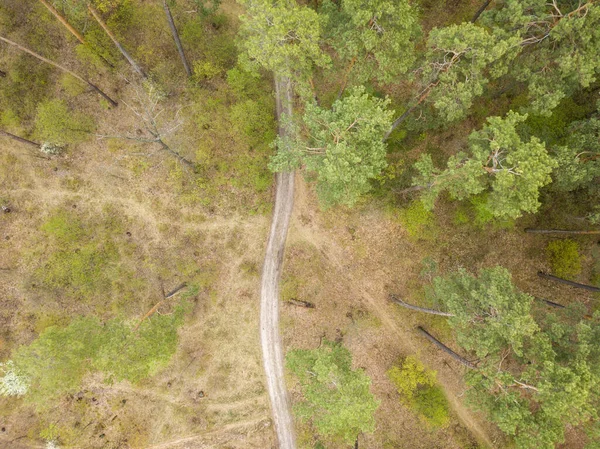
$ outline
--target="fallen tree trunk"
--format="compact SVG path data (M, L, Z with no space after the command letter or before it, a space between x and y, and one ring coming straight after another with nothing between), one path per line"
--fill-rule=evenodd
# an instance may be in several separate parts
M63 24L63 25L80 43L85 44L85 40L81 34L67 21L65 17L64 17L46 0L38 0Z
M172 35L174 40L184 68L188 77L192 77L192 72L186 58L182 44L180 40L178 32L175 25L174 20L169 7L167 3L167 0L163 0L163 6Z
M88 81L69 69L50 60L4 37L0 36L0 40L13 46L24 52L29 54L40 60L57 68L64 72L69 74L84 83L88 85L105 99L110 102L114 107L118 106L118 103L112 99L95 85Z
M296 306L308 308L315 308L315 305L312 303L305 301L292 298L288 300L289 303Z
M88 9L96 21L106 33L120 52L127 60L133 68L142 78L146 78L146 75L141 68L117 40L113 33L109 29L106 24L102 19L97 11L88 3Z
M39 149L41 146L41 144L32 141L1 130L0 131L0 135L5 136L17 141L28 145L33 146Z
M578 235L596 235L600 234L600 230L567 230L549 229L545 229L525 228L525 233L540 234L555 234Z
M177 287L166 295L164 296L163 300L160 301L147 312L138 323L135 327L133 331L137 331L142 323L147 319L151 317L160 307L162 305L166 302L166 300L172 297L180 291L186 286L186 283L182 283L181 285Z
M83 36L68 22L66 18L59 13L47 0L39 0L63 25L81 44L86 45L86 42ZM105 58L99 54L98 55L109 67L114 68L114 66Z
M403 301L391 293L389 296L392 301L403 307L413 310L429 314L442 316L447 317L451 317L455 316L454 314L440 311L432 309L415 306L407 303Z
M544 303L549 306L551 307L564 309L565 307L566 306L547 300L543 298L535 297L533 297L537 300Z
M439 348L448 354L457 361L470 369L477 369L476 365L461 356L446 346L430 334L423 328L420 326L418 326L417 329L421 334Z
M539 277L550 280L567 285L573 286L574 287L583 289L594 292L600 292L600 287L597 287L579 283L560 278L555 276L544 273L540 271L537 273Z

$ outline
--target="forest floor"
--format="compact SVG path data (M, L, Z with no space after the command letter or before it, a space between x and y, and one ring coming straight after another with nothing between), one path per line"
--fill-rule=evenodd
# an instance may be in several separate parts
M179 348L170 365L137 386L124 382L107 385L94 375L86 377L79 396L66 398L40 414L19 399L2 399L0 444L38 447L39 433L51 423L77 447L101 448L130 446L159 449L212 448L273 448L275 437L262 363L259 334L260 273L271 214L247 215L232 209L220 214L185 202L164 179L170 179L160 163L138 175L138 164L107 150L103 142L88 145L74 153L47 161L32 157L30 150L3 142L0 157L1 177L0 198L11 206L13 212L0 215L0 288L0 357L5 360L16 345L28 343L48 325L66 323L72 316L93 314L102 318L121 313L140 318L161 299L161 289L167 291L183 281L196 281L201 287L193 302L194 306L180 332ZM359 437L360 448L451 448L502 447L505 442L480 414L472 412L463 402L465 368L444 356L413 330L421 324L443 341L451 343L451 332L444 319L407 311L387 301L390 292L416 304L423 303L423 289L432 275L424 272L428 255L436 259L443 273L462 265L472 270L501 263L513 272L516 282L524 291L559 302L574 297L568 287L538 281L535 272L548 268L544 248L547 239L513 230L495 229L475 232L472 227L448 229L455 210L442 203L435 225L439 239L428 236L416 239L399 219L372 200L352 210L321 211L311 187L298 175L281 285L281 325L284 349L317 347L324 338L341 341L352 353L355 366L364 368L372 380L372 391L382 403L376 414L376 433ZM40 226L56 210L76 214L80 219L118 218L124 223L112 238L133 253L119 262L133 270L136 294L121 298L115 292L79 301L34 287L32 277L44 244ZM431 429L403 404L385 373L396 360L414 353L436 372L452 407L451 425L443 429ZM299 448L311 448L314 436L306 425L296 421ZM315 309L297 307L288 302L292 298L313 302ZM286 379L293 401L300 396L292 377ZM586 292L578 300L592 301ZM578 447L568 442L563 447Z
M3 400L0 422L7 431L0 433L0 441L12 444L38 441L39 432L52 423L75 442L86 441L86 447L110 447L107 443L166 449L205 447L256 448L271 447L275 441L260 352L259 335L259 277L269 221L269 216L207 213L178 202L170 187L160 182L160 167L141 177L131 170L130 162L107 152L103 142L87 146L80 152L48 161L31 157L30 150L2 142L0 198L11 204L12 213L0 215L1 302L2 338L0 349L2 358L8 357L10 348L29 342L46 327L80 314L112 315L115 308L140 317L159 301L161 288L167 291L189 277L204 282L180 335L179 348L171 364L152 378L136 386L123 382L107 385L95 376L86 377L78 398L67 398L37 416L32 407L13 399ZM373 379L373 391L383 402L377 414L377 433L361 438L361 447L476 447L462 421L485 442L487 433L454 397L460 395L462 368L448 364L415 335L401 313L385 300L389 288L400 279L412 279L420 256L402 237L402 227L372 208L341 213L321 212L309 188L299 176L295 205L285 258L282 292L285 301L291 293L318 305L313 311L281 303L284 349L318 346L322 336L332 339L342 338L353 354L356 365L364 367ZM41 291L30 283L37 261L32 257L40 243L40 227L48 215L58 210L76 214L83 218L118 215L126 225L115 238L117 243L134 245L135 257L121 261L145 279L135 297L122 304L116 297L100 297L77 303L60 297L57 292ZM384 373L399 356L417 352L420 348L447 388L457 416L449 430L431 431L403 406ZM298 422L300 447L306 447L306 429ZM289 378L293 398L298 394Z

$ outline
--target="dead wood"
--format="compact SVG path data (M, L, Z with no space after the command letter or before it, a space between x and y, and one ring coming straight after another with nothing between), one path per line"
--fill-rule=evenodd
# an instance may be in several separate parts
M388 295L392 301L401 306L409 309L425 313L447 317L452 317L456 315L450 313L422 307L412 305L405 302L396 296L392 294Z
M448 354L457 361L463 365L471 369L477 369L476 365L461 356L442 343L430 334L423 328L420 326L418 326L417 329L421 334L439 348Z
M544 229L526 228L523 230L527 233L538 234L556 234L579 235L596 235L600 234L600 230L570 230L548 229Z
M589 285L579 283L560 278L552 275L550 275L540 271L537 273L539 277L550 280L567 285L573 286L574 287L583 289L594 292L600 292L600 287L597 287Z
M292 298L288 300L289 303L296 306L307 308L315 308L315 305L312 303L306 301L300 300L293 298Z
M164 296L164 298L152 307L142 318L135 327L133 331L137 331L142 323L147 319L151 317L166 301L174 296L178 293L188 284L183 283L177 287L173 290Z

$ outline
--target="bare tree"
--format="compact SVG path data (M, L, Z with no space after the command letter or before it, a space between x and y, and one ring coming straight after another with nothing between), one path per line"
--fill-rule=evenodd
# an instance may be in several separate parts
M177 29L175 25L174 20L167 2L167 0L163 0L163 5L164 9L170 29L178 51L180 57L185 70L188 77L192 77L192 72L189 65L185 55L183 47L181 43Z
M102 28L113 42L116 47L127 60L137 73L143 78L147 77L143 70L141 68L118 41L114 35L107 26L100 16L100 14L93 8L91 4L88 4L88 9L94 18L97 22Z
M182 156L165 142L165 139L172 134L183 125L184 121L180 114L181 109L177 110L171 119L158 118L162 116L164 117L169 114L161 105L162 100L165 98L165 94L150 80L145 80L140 84L126 80L133 90L133 101L129 103L122 101L135 116L143 129L140 134L134 134L130 133L111 135L97 134L98 139L122 139L135 141L143 143L154 143L159 145L160 149L166 151L174 156L188 167L193 167L193 163Z
M59 69L64 72L69 74L84 83L88 85L95 91L108 101L114 106L118 106L118 103L111 98L94 84L67 68L44 57L4 37L0 36L0 40L11 45L28 54L38 59Z

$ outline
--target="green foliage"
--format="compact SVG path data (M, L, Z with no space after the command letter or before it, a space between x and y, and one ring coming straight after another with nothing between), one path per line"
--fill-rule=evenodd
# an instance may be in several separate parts
M464 199L491 189L488 198L487 208L494 216L502 219L517 218L524 212L536 212L540 205L538 198L540 189L551 181L550 174L556 163L548 154L544 146L537 138L533 137L527 142L521 139L516 126L528 117L510 111L505 118L491 116L482 130L472 132L469 137L469 154L461 152L449 159L446 170L435 169L430 155L425 155L415 165L420 174L413 181L414 185L428 188L421 198L428 208L433 208L435 200L442 191L447 191L453 199Z
M520 292L513 286L510 273L503 266L482 270L478 278L469 274L463 269L447 277L436 277L433 283L433 294L436 300L444 305L454 316L448 319L456 334L458 343L464 348L474 351L480 358L495 353L509 344L517 354L522 354L525 339L537 332L537 326L530 314L533 297Z
M191 0L196 5L198 14L202 17L210 16L216 13L219 8L221 4L221 0Z
M380 0L373 1L361 0L341 0L341 8L331 0L326 0L322 5L320 11L327 39L343 62L350 63L354 81L361 83L374 79L384 82L390 82L410 68L414 62L414 40L419 30L416 9L405 0L400 1Z
M48 97L51 86L50 77L52 70L50 66L39 64L32 64L28 56L24 56L10 62L10 65L4 69L7 74L5 78L2 78L2 89L0 89L0 108L3 124L7 119L13 127L26 125L30 121L34 119L38 105Z
M449 422L449 405L446 398L443 393L442 389L436 384L436 372L426 368L416 356L408 356L394 365L387 373L388 376L397 389L403 402L409 407L414 409L427 423L433 427L445 427Z
M341 204L353 207L360 197L371 189L370 180L376 178L386 166L386 146L382 139L385 132L390 128L393 112L386 109L389 103L389 99L383 100L369 96L362 86L352 89L349 95L334 103L330 111L313 104L307 104L304 119L309 137L305 141L297 134L290 138L277 138L278 153L272 158L270 166L274 171L286 171L304 164L308 172L315 173L317 181L317 192L322 204L326 207Z
M195 82L203 82L219 76L223 74L223 68L218 66L214 63L210 61L206 60L207 61L195 61L193 64L193 74Z
M529 104L527 109L535 113L549 115L565 96L572 94L579 87L586 87L595 81L600 70L600 62L597 56L600 51L600 6L594 3L563 2L555 9L553 3L542 0L505 0L498 9L492 8L482 17L482 22L493 28L494 35L503 40L516 38L521 42L517 47L520 55L511 66L511 76L528 84Z
M120 255L117 247L110 237L115 230L109 223L105 223L106 228L89 229L90 223L83 222L74 215L63 212L58 212L50 217L41 227L47 238L47 242L53 248L46 257L42 257L42 264L35 272L34 277L47 288L60 290L82 297L87 297L101 291L106 292L110 290L112 276L119 274L114 268L120 259ZM120 224L116 223L117 229Z
M436 231L433 212L426 208L423 202L418 200L413 202L406 208L401 209L398 213L398 217L404 228L408 233L410 237L417 239L430 239L436 236Z
M591 188L600 176L600 118L593 117L588 120L574 122L570 127L566 145L556 147L554 151L558 166L554 172L554 184L557 189L564 191L571 191L580 188Z
M318 14L308 7L300 6L294 1L288 0L243 0L239 2L246 7L246 15L241 17L242 23L240 30L240 46L243 51L240 56L240 60L243 65L251 69L262 67L283 76L296 77L305 77L314 65L321 67L327 66L330 58L319 48L320 26Z
M18 348L13 355L14 365L28 378L30 385L26 398L33 404L42 407L59 396L77 391L80 387L84 376L97 370L105 374L107 381L127 380L134 383L154 374L157 370L166 365L176 350L177 342L177 329L181 324L186 308L179 305L172 314L155 316L143 322L137 330L130 324L120 319L113 319L105 323L100 322L96 317L77 317L66 327L51 326L47 328L29 345Z
M548 243L547 250L548 255L553 274L564 279L574 279L581 271L581 259L579 253L579 245L574 241L567 239L565 240L556 240Z
M597 416L598 388L600 384L600 352L594 342L600 337L600 314L585 318L585 308L571 307L561 312L561 317L545 311L536 322L531 313L532 297L519 291L513 286L508 272L500 267L483 270L477 280L462 270L445 278L434 279L434 293L438 301L444 303L449 311L456 315L448 320L456 334L457 340L464 349L474 351L479 359L478 368L467 373L468 399L472 405L483 411L507 434L514 437L518 449L550 448L563 441L565 427L593 421Z
M36 135L41 139L56 144L78 143L88 138L90 133L95 130L95 125L92 118L81 113L70 110L64 102L60 100L47 100L38 105L36 117Z
M294 406L294 411L300 419L311 422L321 436L343 441L347 444L352 444L361 432L373 432L375 427L374 412L380 404L369 391L371 380L362 370L352 370L351 353L339 344L324 341L321 347L311 350L293 350L286 353L286 366L299 380L304 400Z
M83 93L87 90L87 86L86 86L80 81L68 74L63 74L65 75L61 76L60 83L63 89L64 89L68 96L73 97L77 96Z
M481 95L490 78L496 78L506 73L509 67L510 61L514 56L518 38L514 37L500 40L486 29L475 24L466 22L458 25L452 25L442 28L435 28L430 32L427 43L426 61L421 74L426 89L432 88L427 99L446 121L453 121L464 117L467 111L472 105L475 98Z

